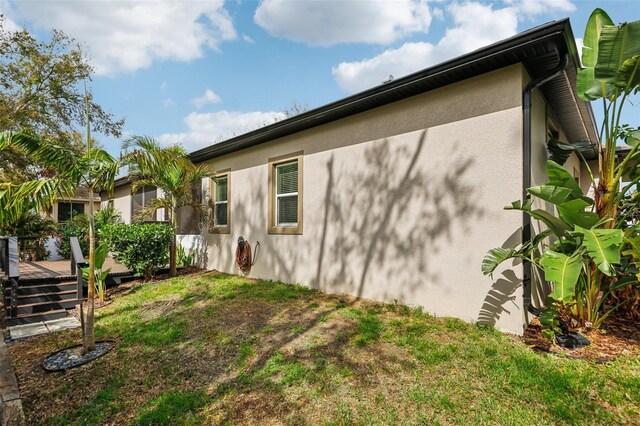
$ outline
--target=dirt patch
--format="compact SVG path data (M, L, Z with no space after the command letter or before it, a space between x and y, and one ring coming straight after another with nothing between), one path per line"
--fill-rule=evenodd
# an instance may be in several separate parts
M640 320L629 320L609 317L600 330L582 328L575 330L587 337L591 343L587 347L576 349L569 349L560 347L544 337L541 331L541 325L537 319L532 322L525 332L522 340L533 349L543 353L549 353L574 358L591 360L597 362L607 362L619 357L631 356L640 354Z

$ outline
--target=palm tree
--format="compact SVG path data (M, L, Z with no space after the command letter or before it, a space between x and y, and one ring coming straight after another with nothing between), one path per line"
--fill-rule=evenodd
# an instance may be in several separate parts
M201 185L202 179L213 175L212 169L205 165L195 165L188 159L185 151L178 144L163 148L152 138L141 136L135 136L126 141L123 146L125 162L129 165L129 178L132 183L132 193L145 186L153 186L161 190L162 196L152 200L138 212L138 218L145 217L163 208L173 231L173 237L170 247L170 276L176 276L176 262L177 210L182 207L188 206L205 213L206 207L198 200L194 199L192 189L194 185Z
M109 192L113 190L114 180L120 166L118 161L102 149L92 147L90 132L90 120L87 112L87 140L85 153L81 156L70 150L53 144L28 132L0 132L0 149L11 146L36 159L45 165L58 171L58 176L25 182L20 184L0 183L0 222L10 221L21 211L32 209L42 211L50 207L58 196L71 196L79 186L83 186L89 190L89 273L87 309L83 319L83 355L95 349L94 322L95 275L95 230L93 192L104 190Z

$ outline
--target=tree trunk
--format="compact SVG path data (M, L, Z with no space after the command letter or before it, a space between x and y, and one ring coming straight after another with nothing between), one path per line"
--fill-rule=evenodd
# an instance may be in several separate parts
M88 185L89 197L89 267L87 297L87 306L86 317L84 323L83 355L93 351L95 347L94 324L94 309L95 287L95 233L94 210L94 185ZM90 118L89 114L88 101L86 94L86 86L85 89L85 95L87 127L87 140L86 142L88 159L91 161L91 155ZM76 273L82 273L80 270ZM88 179L92 179L89 175Z
M172 239L170 246L170 270L169 274L172 278L177 275L177 261L176 257L177 235L176 236L177 228L177 224L175 212L176 208L172 208L170 221L171 221L172 230L173 234Z
M91 351L95 348L94 324L95 274L95 231L93 199L93 188L89 187L89 192L89 271L87 295L87 308L85 322L85 338L83 342L83 355Z

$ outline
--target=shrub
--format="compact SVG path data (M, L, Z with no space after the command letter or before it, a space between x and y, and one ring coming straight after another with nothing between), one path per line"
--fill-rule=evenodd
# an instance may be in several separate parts
M46 239L57 232L57 225L50 219L42 216L34 211L29 211L22 214L14 220L0 228L0 235L24 237L34 237L37 239L29 239L19 238L20 260L42 260L48 257L50 253L45 246Z
M65 259L69 259L71 256L70 237L78 237L78 239L83 255L88 256L89 250L88 227L88 217L83 214L79 214L60 225L59 235L57 237L56 245L59 256Z
M101 231L101 236L107 243L118 261L122 263L128 268L134 271L136 275L143 275L146 280L151 279L158 268L166 265L169 259L168 252L169 245L172 240L173 234L170 226L163 223L139 223L135 224L108 224Z
M71 255L70 242L70 237L78 237L83 256L88 257L89 253L89 217L85 214L80 214L75 216L61 225L59 233L56 243L58 254L65 259L69 259ZM96 247L97 247L102 229L109 224L114 223L120 223L122 220L119 212L112 207L108 207L101 210L96 211L94 215L94 220L96 232Z

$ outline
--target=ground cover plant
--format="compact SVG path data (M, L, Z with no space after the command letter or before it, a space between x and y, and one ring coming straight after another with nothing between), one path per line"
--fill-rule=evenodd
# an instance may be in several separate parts
M60 347L77 343L79 330L50 334L9 346L29 424L327 424L637 424L640 417L640 352L636 344L627 355L603 364L532 352L519 338L450 318L436 318L415 309L323 294L304 287L250 279L211 272L119 287L108 305L96 311L96 338L116 340L114 351L88 365L62 373L47 374L38 366L44 356Z

